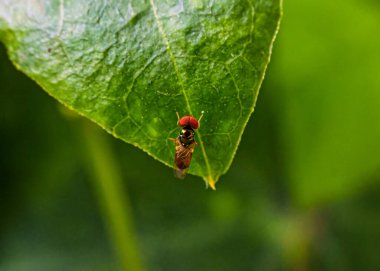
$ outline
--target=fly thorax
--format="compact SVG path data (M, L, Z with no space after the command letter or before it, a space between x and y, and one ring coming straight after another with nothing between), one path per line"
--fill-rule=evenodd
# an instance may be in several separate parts
M194 142L194 134L195 136L194 130L189 127L183 127L181 131L179 137L182 144L182 145L187 146Z

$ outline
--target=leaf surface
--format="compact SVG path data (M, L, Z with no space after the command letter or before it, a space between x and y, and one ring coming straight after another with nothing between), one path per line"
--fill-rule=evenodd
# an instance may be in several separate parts
M16 66L39 84L46 91L68 107L97 123L113 135L140 148L170 167L174 158L174 144L168 139L176 137L179 131L176 114L199 116L204 110L204 117L196 136L199 145L195 150L189 172L202 177L213 186L220 176L228 170L247 122L253 110L261 83L270 57L272 44L277 31L281 12L281 0L260 0L210 1L194 0L162 1L110 1L60 0L50 1L0 0L0 38L7 48L9 56Z

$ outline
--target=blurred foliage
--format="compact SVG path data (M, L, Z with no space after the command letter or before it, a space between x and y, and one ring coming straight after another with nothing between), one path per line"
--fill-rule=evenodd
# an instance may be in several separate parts
M106 135L119 167L129 196L143 264L149 270L380 270L380 173L379 140L380 94L379 90L380 58L380 38L376 34L380 26L380 7L376 1L319 1L285 1L283 23L256 109L256 114L248 124L234 162L215 193L205 189L195 177L190 176L184 181L175 180L171 170L131 146ZM0 271L37 270L122 270L115 256L115 249L108 240L104 215L99 211L99 199L92 186L92 174L87 165L83 143L89 136L83 132L84 119L67 116L66 112L32 82L13 68L2 50L0 64L1 87L0 98L0 130L1 170L0 211L2 215L0 226Z

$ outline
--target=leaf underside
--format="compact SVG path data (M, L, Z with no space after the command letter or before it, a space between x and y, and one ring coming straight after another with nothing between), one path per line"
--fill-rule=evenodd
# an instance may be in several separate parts
M51 0L29 1L27 5L24 0L1 0L0 5L0 38L7 48L8 54L15 65L35 81L52 96L70 108L95 122L115 136L140 148L168 166L172 166L174 157L174 144L168 139L176 137L179 131L176 114L199 116L204 110L204 117L196 136L197 143L189 173L202 177L213 186L220 176L228 170L247 122L254 108L259 89L270 57L271 49L280 18L281 0L243 0L205 1L199 0L151 1L122 1Z

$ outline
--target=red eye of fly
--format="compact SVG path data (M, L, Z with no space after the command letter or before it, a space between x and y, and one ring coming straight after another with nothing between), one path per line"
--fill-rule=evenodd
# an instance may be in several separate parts
M185 116L181 118L178 124L182 127L186 127L188 126L192 128L193 129L198 129L199 125L199 123L197 119L191 116Z

